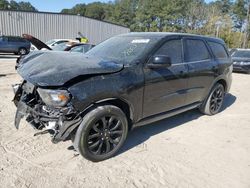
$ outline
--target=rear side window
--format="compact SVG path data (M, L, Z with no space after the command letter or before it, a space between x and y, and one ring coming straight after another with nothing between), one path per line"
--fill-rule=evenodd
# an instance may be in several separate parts
M187 39L186 42L186 49L187 53L186 54L186 58L185 58L187 62L200 61L205 60L210 58L210 56L207 48L205 44L202 40Z
M171 59L172 64L182 63L180 62L182 62L182 44L181 40L177 39L179 40L173 40L167 41L164 45L159 48L155 55L164 55L170 57Z
M26 40L20 37L9 37L9 41L12 42L26 42Z
M215 42L208 42L209 46L210 46L215 57L219 59L220 58L228 58L228 56L226 51L223 45Z

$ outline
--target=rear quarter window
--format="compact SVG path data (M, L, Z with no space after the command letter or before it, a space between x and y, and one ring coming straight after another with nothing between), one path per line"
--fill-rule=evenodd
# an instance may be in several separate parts
M214 42L208 42L209 45L215 57L216 58L218 59L223 58L228 58L228 55L224 46L221 44Z
M210 55L205 43L204 42L204 41L197 39L187 39L186 42L186 55L185 59L187 62L200 61L210 59Z

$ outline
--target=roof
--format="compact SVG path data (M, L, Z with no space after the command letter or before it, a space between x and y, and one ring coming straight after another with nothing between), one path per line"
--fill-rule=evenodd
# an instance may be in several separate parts
M202 38L215 41L224 43L224 41L223 40L219 38L206 36L202 35L191 34L187 33L183 33L169 32L130 32L132 33L122 34L118 36L127 36L144 37L161 37L163 38L169 36L178 36L193 37Z

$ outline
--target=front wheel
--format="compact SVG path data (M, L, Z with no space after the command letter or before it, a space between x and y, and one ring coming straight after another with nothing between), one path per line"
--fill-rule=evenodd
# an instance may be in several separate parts
M225 94L225 90L223 85L219 83L217 83L212 89L206 101L204 101L204 102L200 108L200 111L205 114L208 115L213 115L217 114L221 110L223 103Z
M82 122L77 131L75 135L74 142L74 146L77 151L84 157L89 160L96 162L104 160L110 158L115 155L117 151L121 148L126 138L128 131L128 122L126 116L121 109L115 106L111 105L105 105L103 106L99 106L94 109L85 115Z

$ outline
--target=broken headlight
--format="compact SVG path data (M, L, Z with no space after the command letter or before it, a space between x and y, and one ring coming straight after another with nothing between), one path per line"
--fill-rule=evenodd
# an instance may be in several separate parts
M66 105L70 100L70 93L66 90L56 90L44 89L38 88L37 90L42 100L46 105L54 107L62 107Z

